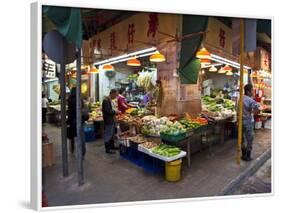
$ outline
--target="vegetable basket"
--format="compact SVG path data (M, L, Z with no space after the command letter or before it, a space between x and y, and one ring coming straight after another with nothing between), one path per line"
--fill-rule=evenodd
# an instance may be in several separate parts
M186 133L176 134L178 135L172 135L161 133L160 136L162 140L169 142L177 142L182 140L186 138Z

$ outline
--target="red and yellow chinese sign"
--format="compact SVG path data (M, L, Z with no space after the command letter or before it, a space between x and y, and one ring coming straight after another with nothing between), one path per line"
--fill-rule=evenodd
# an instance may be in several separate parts
M138 49L142 49L151 47L153 43L156 43L171 39L172 38L158 32L163 32L175 36L177 28L179 28L180 24L180 16L171 14L147 13L139 13L119 23L114 25L108 29L98 34L87 41L84 41L83 50L83 54L86 58L90 58L96 55L100 54L116 56L123 54L128 50L127 52L132 52Z
M218 20L212 17L211 16L208 20L208 25L207 29L208 33L207 33L205 41L206 43L215 47L228 53L232 53L232 29Z

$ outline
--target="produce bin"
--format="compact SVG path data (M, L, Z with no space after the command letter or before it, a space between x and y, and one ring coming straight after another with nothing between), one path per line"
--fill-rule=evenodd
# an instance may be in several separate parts
M84 133L85 137L85 141L86 143L91 142L92 142L96 139L93 125L89 126L91 125L85 125L83 128Z
M154 167L159 165L155 165L155 160L156 160L155 158L148 155L144 153L143 152L142 159L142 166L145 171L151 174L157 174L157 172L161 169L157 169Z
M129 148L121 144L119 146L119 152L121 157L125 159L129 160L129 150L128 152Z
M181 169L182 159L181 159L174 161L170 162L166 162L165 165L165 176L167 181L174 182L179 181L181 178Z
M128 149L129 159L131 162L138 166L142 166L142 162L141 157L142 159L141 155L143 154L136 149L135 148L129 147Z
M172 142L177 142L182 140L186 138L186 133L184 133L176 135L170 135L161 133L161 134L160 136L163 141Z

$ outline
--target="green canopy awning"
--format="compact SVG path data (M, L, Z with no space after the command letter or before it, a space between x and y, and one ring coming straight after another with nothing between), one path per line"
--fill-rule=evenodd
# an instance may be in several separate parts
M193 36L189 38L182 40L180 60L180 66L178 70L180 80L181 84L195 84L197 83L198 75L200 68L200 60L198 60L195 56L197 51L200 47L202 41L203 35L196 35L198 36ZM206 30L208 21L208 17L204 16L184 15L183 17L182 36L200 32L204 32Z
M77 47L81 47L82 43L82 23L81 10L77 8L62 7L52 6L43 6L43 11L46 15L53 23L61 34L66 37L67 40L71 43L75 43Z
M180 73L180 78L181 84L196 84L197 82L198 77L201 64L200 59L194 58L183 68L184 71Z

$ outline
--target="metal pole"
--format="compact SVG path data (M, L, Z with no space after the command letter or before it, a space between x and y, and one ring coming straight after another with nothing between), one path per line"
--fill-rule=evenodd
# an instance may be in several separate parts
M239 114L238 121L238 134L237 153L237 157L236 161L239 166L240 164L241 149L242 139L242 122L243 104L243 77L244 71L243 67L244 63L244 20L242 19L240 19L240 79L239 98L239 106L238 110L239 110L238 116Z
M77 133L76 143L77 145L77 157L78 155L77 163L78 181L78 185L80 186L84 184L83 164L82 153L82 130L81 107L81 48L78 48L77 59L77 64L76 62L77 67L76 80L76 121L77 129L76 127Z
M61 104L61 132L62 150L62 157L63 175L65 177L67 177L69 173L68 170L68 158L67 147L66 120L66 103L65 78L65 64L63 63L61 64L60 65L60 86Z

